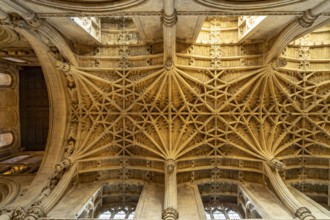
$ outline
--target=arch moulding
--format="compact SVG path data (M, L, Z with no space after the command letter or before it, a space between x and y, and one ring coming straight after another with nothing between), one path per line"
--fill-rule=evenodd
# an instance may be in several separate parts
M51 53L48 48L38 37L38 36L23 28L15 28L16 31L24 36L29 42L37 55L40 65L42 68L48 91L50 111L49 120L49 128L44 157L37 175L30 186L37 186L28 191L24 195L25 199L19 201L26 201L20 206L26 206L37 197L46 184L47 184L48 178L53 172L56 163L57 163L61 160L62 148L66 127L67 113L67 105L63 83L61 79L60 71L56 69L54 65L56 60ZM18 204L12 204L14 207Z

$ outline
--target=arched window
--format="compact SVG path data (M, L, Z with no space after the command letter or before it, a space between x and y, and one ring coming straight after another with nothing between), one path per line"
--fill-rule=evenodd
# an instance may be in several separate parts
M7 146L11 144L12 144L13 140L13 135L9 132L5 133L0 134L0 148L3 147Z
M219 182L214 181L214 182L198 185L199 190L203 204L205 212L206 219L211 220L228 220L226 219L239 220L245 217L245 213L239 204L237 196L234 195L238 191L238 187L236 184Z
M8 86L12 83L12 79L10 75L5 73L0 73L0 86Z
M226 218L225 214L221 211L220 210L216 210L212 213L211 213L213 216L214 217L210 219L224 219L225 220Z
M98 219L110 219L111 215L111 212L109 211L104 211L106 212L102 212L99 216Z
M224 220L229 219L234 220L238 220L242 219L239 213L234 210L228 208L218 207L207 207L206 209L205 207L205 212L207 220Z
M96 201L103 201L101 202L95 202L94 211L94 218L103 219L119 220L120 219L134 219L135 213L136 208L143 188L143 184L134 184L123 183L119 184L107 184L100 188L100 192L97 197Z
M135 212L131 212L128 217L127 219L134 219Z
M123 207L125 208L116 209L118 208L113 208L110 210L102 211L98 217L98 219L112 219L116 220L123 219L134 219L134 215L135 213L134 209L127 207Z
M126 213L122 210L118 212L114 215L114 219L126 219Z
M230 210L227 212L229 219L241 219L241 218L238 212L237 212L233 210Z

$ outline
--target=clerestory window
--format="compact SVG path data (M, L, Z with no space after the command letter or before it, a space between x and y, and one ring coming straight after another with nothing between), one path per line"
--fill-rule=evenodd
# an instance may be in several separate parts
M134 219L134 214L135 214L134 210L131 210L126 207L125 209L115 209L103 211L99 216L98 219L111 219L115 220L124 219Z
M110 219L111 215L111 212L109 211L105 211L103 212L99 215L98 219Z
M207 207L206 209L205 207L205 212L207 220L224 220L229 219L234 220L238 220L242 219L239 213L233 210L228 208L218 207Z

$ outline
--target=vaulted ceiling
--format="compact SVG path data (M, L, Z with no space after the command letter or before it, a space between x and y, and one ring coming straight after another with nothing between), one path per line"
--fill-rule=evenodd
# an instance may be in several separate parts
M62 161L57 167L59 172L71 166L76 169L78 183L82 183L113 179L125 182L136 179L164 184L164 163L170 159L176 161L178 183L197 182L213 179L225 181L263 183L265 174L263 163L271 163L275 159L286 163L286 170L281 173L285 180L308 194L323 205L327 205L330 156L330 81L329 62L330 46L329 5L320 0L306 1L297 0L231 1L200 0L162 1L133 0L111 1L69 1L61 0L49 1L43 0L11 1L3 0L2 10L1 57L17 56L25 61L24 65L41 65L47 75L43 60L46 55L40 53L25 31L29 31L49 48L54 66L62 72L60 81L65 86L59 91L65 93L66 117L65 124L52 130L63 133L55 163ZM27 24L21 24L21 16ZM315 183L321 186L316 189Z

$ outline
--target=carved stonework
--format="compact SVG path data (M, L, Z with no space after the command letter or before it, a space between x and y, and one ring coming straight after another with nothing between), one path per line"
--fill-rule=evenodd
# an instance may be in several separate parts
M170 159L171 160L167 160L167 166L166 164L167 171L168 173L172 173L174 171L176 164L175 166L175 161Z
M222 198L226 196L236 199L239 184L248 183L265 184L265 163L277 182L277 189L283 189L277 171L287 170L288 182L304 181L314 174L311 170L314 163L302 162L297 158L327 158L329 154L329 104L328 43L306 38L297 43L286 44L305 30L299 25L310 26L316 18L307 12L298 20L288 22L288 28L268 42L269 47L274 43L274 48L270 50L263 39L243 40L258 22L255 15L264 11L247 12L245 18L239 18L241 11L236 12L235 16L217 16L222 13L233 13L232 5L271 10L271 6L289 5L275 1L237 1L192 1L192 6L197 2L217 8L227 8L229 12L219 11L175 11L169 15L159 11L111 11L94 21L86 7L80 7L75 1L40 1L41 5L54 7L55 2L65 2L67 6L81 11L81 23L102 41L96 46L71 41L73 50L63 42L73 40L69 35L64 38L53 26L31 13L26 16L32 27L19 16L11 27L22 33L27 32L47 44L45 54L53 53L57 58L55 73L61 73L64 86L65 98L68 117L63 140L57 140L62 146L62 157L52 164L56 165L35 203L42 207L52 204L42 210L32 206L28 211L17 209L15 215L35 219L44 216L62 195L58 191L74 184L117 182L106 189L111 192L103 195L119 199L120 205L110 207L116 211L132 209L124 204L139 196L140 190L131 190L136 181L143 181L166 185L163 219L177 219L177 184L204 182L201 188L211 207L223 208ZM127 15L152 15L157 18L157 29L163 29L164 36L145 43L140 39L135 20ZM175 33L189 16L213 14L213 17L199 18L201 22L205 19L196 42L189 42ZM250 215L257 207L246 196L240 194L242 208ZM323 39L329 32L329 27L315 33L315 39ZM121 9L115 2L111 7L110 1L100 0L106 8ZM94 208L94 201L84 207L88 217ZM282 201L291 201L286 192L279 191ZM103 13L101 7L94 4L90 8L98 8L98 13ZM298 216L304 216L308 212L299 209ZM289 211L293 212L300 204L294 204ZM45 17L50 16L51 12L37 14ZM111 195L113 188L121 195ZM320 170L318 179L325 179ZM329 164L321 164L322 171ZM99 29L92 30L93 22ZM323 70L316 65L327 66ZM301 10L294 13L300 17ZM286 45L286 51L280 55ZM269 61L265 61L269 53Z
M299 219L304 220L312 220L316 219L311 213L311 211L309 209L305 207L302 207L298 209L295 214Z
M60 61L56 61L56 65L55 63L56 68L57 68L62 71L67 72L70 70L70 65L67 63L62 62Z
M67 141L67 145L65 147L65 152L64 157L68 157L71 156L74 151L75 147L75 140L72 138L71 138Z
M46 217L46 215L43 209L39 206L32 206L32 207L28 209L27 213L24 218L24 220L37 220L43 217Z
M166 208L168 209L164 209L162 215L162 220L175 220L179 219L179 215L178 211L172 208Z
M310 69L311 66L310 61L310 48L307 46L301 46L298 51L299 57L301 59L299 65L299 69L307 70ZM305 41L301 43L303 43L303 45L308 43Z
M275 69L279 68L284 67L287 65L287 60L282 58L279 58L272 62L272 68Z
M49 179L46 187L44 187L39 197L39 200L36 201L37 204L41 203L44 198L49 196L51 193L55 188L60 180L62 173L60 172L55 172Z
M286 169L286 165L282 162L275 158L272 159L267 161L267 163L272 169L280 171L284 171Z
M169 70L173 68L174 64L173 60L171 59L173 58L167 58L165 62L165 68Z
M163 12L165 11L162 11L162 15L161 20L162 24L168 27L170 27L174 26L177 22L177 14L176 9L172 15L167 15Z
M13 211L12 215L12 219L15 220L19 220L24 219L24 218L26 215L26 210L22 207L18 207Z
M32 13L30 14L25 17L24 18L29 25L32 29L37 30L43 25L44 21L44 19L39 19L35 13Z
M60 163L55 165L55 168L57 172L61 172L65 169L69 168L71 166L72 162L70 158L65 158L65 159L60 162Z
M107 30L102 32L102 36L101 41L105 44L109 46L114 45L122 45L120 46L129 45L134 45L141 44L141 40L139 36L139 34L137 30L133 31L135 27L133 22L131 18L126 16L123 16L119 17L112 17L108 19L102 24L103 30ZM117 26L115 30L112 30L113 26Z
M299 24L303 27L306 28L307 28L313 25L314 21L318 18L318 14L317 16L314 16L311 12L311 10L306 10L308 11L305 11L303 16L298 19Z

